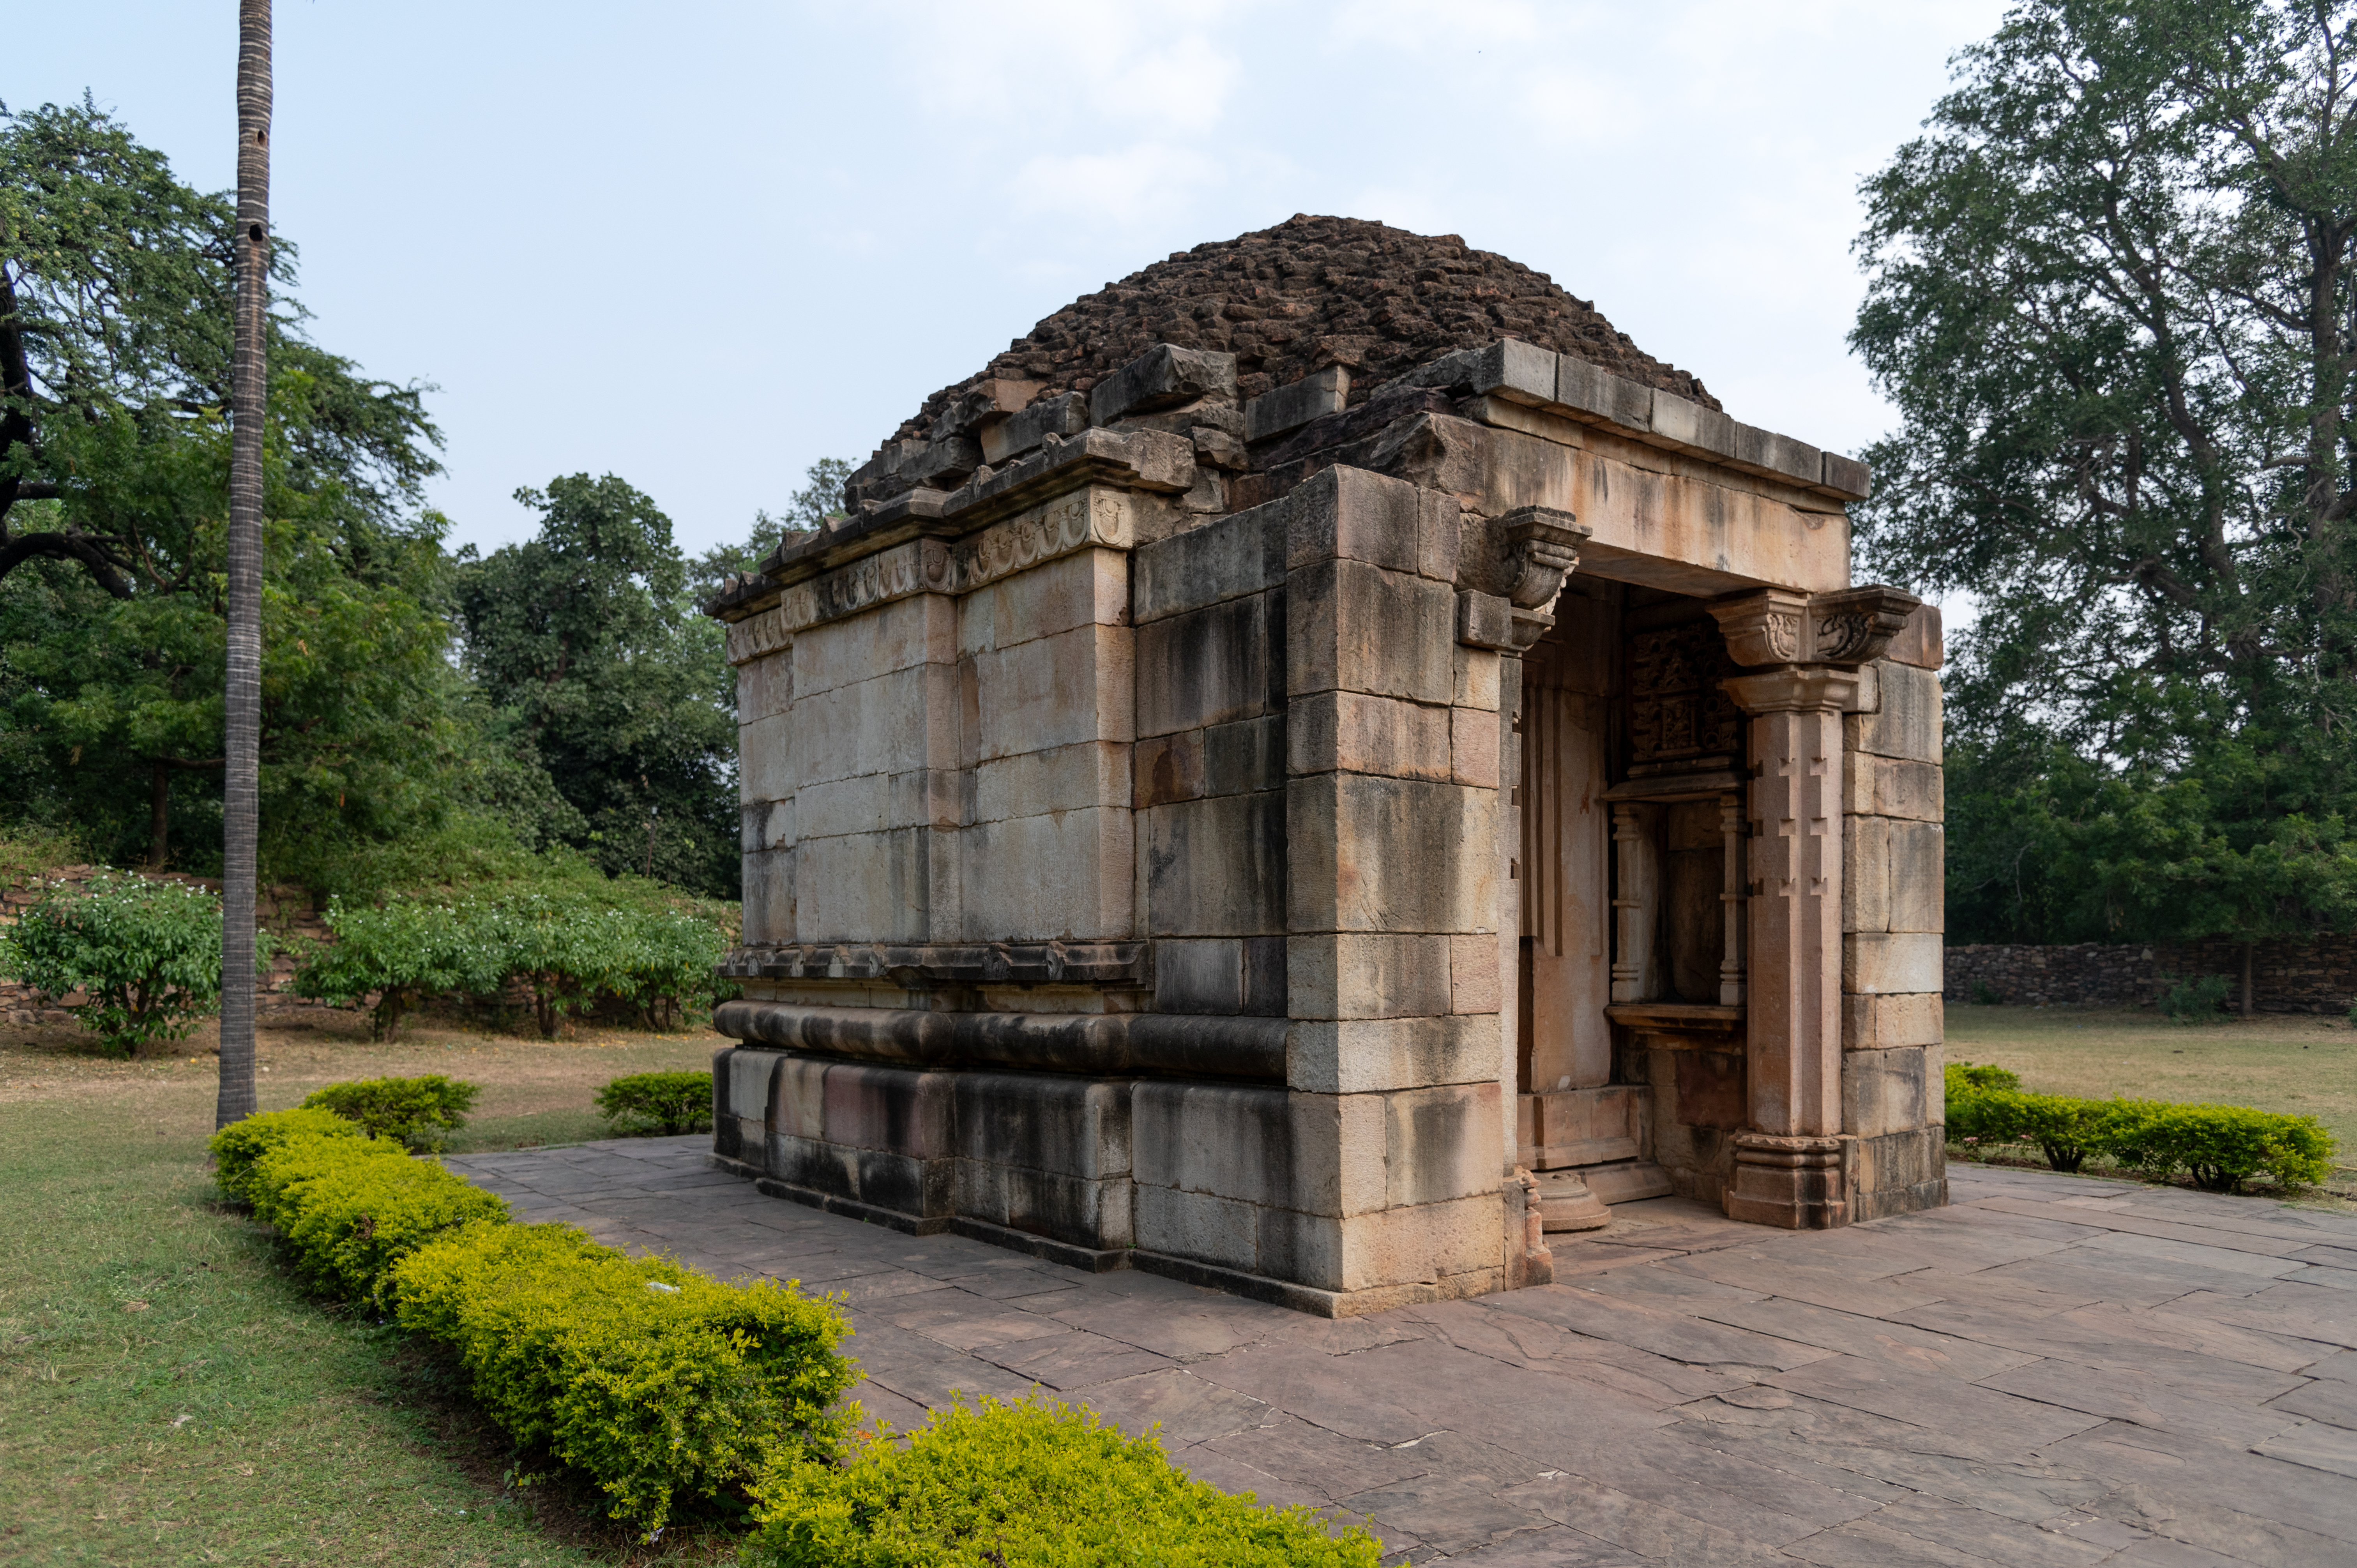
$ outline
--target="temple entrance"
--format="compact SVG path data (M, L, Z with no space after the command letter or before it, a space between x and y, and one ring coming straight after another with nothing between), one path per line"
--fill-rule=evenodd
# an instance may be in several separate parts
M1602 1206L1674 1192L1717 1204L1729 1168L1724 1135L1745 1126L1745 718L1718 683L1739 671L1704 599L1589 576L1574 578L1555 606L1556 624L1523 659L1521 716L1521 939L1517 1123L1520 1162L1539 1175L1551 1230L1604 1223Z

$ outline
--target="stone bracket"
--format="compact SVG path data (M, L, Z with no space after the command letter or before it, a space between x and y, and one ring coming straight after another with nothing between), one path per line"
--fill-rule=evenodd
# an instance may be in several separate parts
M1521 608L1504 597L1464 589L1458 593L1457 640L1466 645L1518 655L1537 642L1555 623L1555 617L1541 611Z
M1870 585L1812 596L1774 588L1711 603L1708 607L1719 624L1734 661L1746 666L1813 663L1855 668L1876 660L1908 624L1921 599L1891 587Z
M1592 531L1579 525L1571 512L1541 506L1526 506L1511 510L1498 520L1497 530L1508 547L1507 569L1513 582L1507 596L1518 609L1544 612L1553 604L1566 578L1578 566L1578 546L1589 538Z

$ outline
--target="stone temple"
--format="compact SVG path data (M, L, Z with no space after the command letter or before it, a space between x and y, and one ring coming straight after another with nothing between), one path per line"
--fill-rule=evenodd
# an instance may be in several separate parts
M1609 1205L1675 1192L1767 1226L1822 1228L1943 1203L1941 635L1936 612L1900 590L1851 585L1846 504L1868 494L1862 464L1730 418L1695 378L1652 360L1546 276L1461 243L1351 220L1306 218L1173 256L1057 312L972 379L934 394L846 484L844 517L781 545L714 599L739 678L745 904L716 1071L716 1160L777 1196L921 1232L952 1230L1087 1268L1136 1267L1331 1315L1493 1291L1551 1278L1547 1236L1607 1223Z

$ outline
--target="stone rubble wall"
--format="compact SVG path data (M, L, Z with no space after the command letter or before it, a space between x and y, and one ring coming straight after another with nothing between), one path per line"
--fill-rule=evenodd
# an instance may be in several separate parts
M263 889L257 897L257 927L282 940L257 990L257 1014L263 1017L313 1005L297 998L292 990L296 959L284 949L288 941L331 941L319 910L304 889L289 885ZM84 865L58 867L0 891L0 927L15 925L26 912L61 889L78 890L108 868ZM81 1001L80 994L59 999L46 998L32 987L17 982L0 980L0 1025L21 1026L68 1025L75 1021L63 1004ZM151 878L220 893L220 881L166 872Z
M2016 1005L2150 1005L2175 981L2217 975L2231 982L2230 1005L2239 1005L2244 945L2228 940L2188 943L2124 944L1965 944L1945 949L1945 999L1964 1004L1990 999ZM2357 1002L2357 935L2328 934L2313 938L2263 940L2255 945L2253 968L2255 1011L2282 1013L2341 1013Z

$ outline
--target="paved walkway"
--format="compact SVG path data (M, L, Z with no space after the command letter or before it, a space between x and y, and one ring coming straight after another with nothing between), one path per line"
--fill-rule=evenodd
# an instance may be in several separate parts
M1083 1274L960 1238L914 1238L769 1197L704 1165L705 1138L633 1140L448 1161L515 1201L528 1219L568 1220L619 1246L664 1251L717 1275L773 1274L846 1299L869 1412L908 1426L954 1391L1017 1397L1037 1382L1137 1430L1157 1421L1174 1460L1212 1484L1369 1522L1399 1562L1602 1568L1604 1564L2167 1565L2357 1563L2357 1218L2242 1199L2040 1175L1952 1166L1952 1208L1815 1235L1739 1227L1677 1198L1623 1206L1609 1230L1556 1243L1556 1285L1339 1322L1317 1319L1139 1273Z

